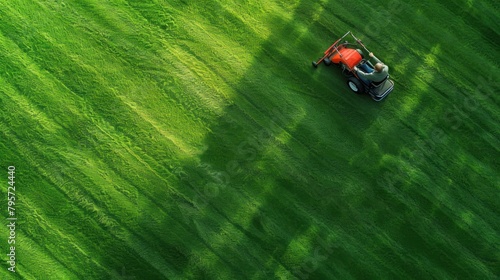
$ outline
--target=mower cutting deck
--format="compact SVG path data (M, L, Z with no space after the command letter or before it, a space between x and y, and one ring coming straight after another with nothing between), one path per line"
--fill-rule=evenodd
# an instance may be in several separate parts
M313 66L316 67L323 62L327 66L333 63L342 67L342 71L348 78L347 84L352 91L358 94L367 93L376 101L380 101L386 97L394 88L394 83L388 75L382 81L367 83L362 80L354 69L355 67L365 63L368 64L373 70L374 66L369 61L364 59L363 52L358 48L360 47L364 48L369 53L371 52L364 46L362 42L358 39L349 31L343 36L332 44L324 53L324 55L317 61L312 62ZM350 34L357 44L346 42L340 43L345 37Z

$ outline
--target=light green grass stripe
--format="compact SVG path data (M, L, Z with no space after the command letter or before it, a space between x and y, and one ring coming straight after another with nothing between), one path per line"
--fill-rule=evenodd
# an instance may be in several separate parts
M147 93L148 91L147 89L146 91L139 89L135 90L132 90L133 93L143 93L143 92ZM137 85L142 83L138 81L134 82L132 80L132 83L128 83L126 87L131 87L129 86L134 84ZM111 70L107 71L110 77L114 74L116 70ZM61 41L58 39L55 40L51 39L52 43L59 42ZM158 102L152 101L153 102L149 102L151 104L158 104ZM80 64L85 64L83 63L85 62L81 61L76 63ZM115 66L108 68L111 69L116 69L116 67ZM173 111L170 109L166 110L162 109L168 112ZM147 104L148 102L143 100L141 100L142 102ZM98 76L97 72L93 75L96 77ZM96 71L96 69L92 69L88 68L92 71ZM100 82L104 82L101 78L100 80L99 78ZM105 88L109 88L108 86L104 85ZM120 91L120 88L114 90L119 91ZM169 119L170 123L172 122L172 119ZM124 80L119 78L118 78L118 80ZM104 76L108 76L108 75L105 74ZM148 96L146 95L148 94L144 95L142 96ZM178 114L173 114L176 115L180 115Z

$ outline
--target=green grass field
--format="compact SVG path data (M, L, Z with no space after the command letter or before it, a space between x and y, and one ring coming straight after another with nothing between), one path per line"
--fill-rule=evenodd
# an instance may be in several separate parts
M491 0L423 1L345 1L253 0L249 1L121 0L14 0L0 4L0 175L4 229L0 230L1 279L498 279L500 275L500 169L499 2ZM349 29L389 66L396 88L382 103L351 93L336 67L311 67L311 62ZM8 198L15 196L15 273L9 271L10 236ZM8 166L15 166L15 192L9 191Z

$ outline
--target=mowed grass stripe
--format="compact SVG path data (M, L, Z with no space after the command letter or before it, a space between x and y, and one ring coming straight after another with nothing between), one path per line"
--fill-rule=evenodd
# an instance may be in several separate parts
M405 189L406 189L405 193L411 194L412 200L416 199L413 203L417 202L423 206L427 204L422 202L418 197L425 193L422 192L422 189L427 189L431 195L427 196L425 195L430 202L435 201L431 204L437 205L433 208L439 207L438 209L442 207L450 207L450 211L445 211L447 218L445 218L442 216L435 216L435 214L430 214L437 223L444 223L446 226L446 228L450 228L449 220L452 223L456 223L456 230L454 230L452 236L457 235L468 227L463 228L462 222L458 222L461 220L461 215L466 207L471 211L471 205L474 198L470 197L460 202L464 204L455 204L450 205L450 202L446 199L453 199L450 197L446 197L445 195L450 190L435 190L435 186L430 181L428 184L422 183L426 181L421 178L417 180L418 177L413 177L413 178L404 185L406 185ZM470 238L464 238L460 240L463 242L468 241L464 244L468 249L473 250L476 246L477 242L470 240ZM493 230L488 234L485 235L490 237L492 233L496 231L486 224L486 227L480 230L486 230L486 232ZM449 183L457 184L461 185L460 181L453 177L452 176L453 180L449 179ZM477 209L477 213L485 213L486 209L482 206ZM475 238L479 239L483 239L482 234L474 234ZM429 169L436 170L429 166L425 168L426 172L424 173L429 173ZM402 168L394 166L394 170L397 172L401 172L400 169ZM408 187L412 185L411 192L408 192ZM425 208L421 208L424 213L428 211L426 210L424 211ZM418 188L419 184L423 188L421 189ZM481 250L481 255L486 251ZM449 165L443 169L449 169ZM410 167L411 161L407 163ZM398 165L402 164L398 161ZM448 171L444 171L445 175ZM438 201L434 198L437 197ZM440 191L444 191L441 194ZM453 228L454 226L450 227ZM461 236L465 237L464 235Z
M288 213L288 215L290 214L288 209L289 205L288 205L284 207L284 213ZM289 230L294 231L295 231L292 226L290 229L283 229L283 232L289 232ZM291 200L286 198L288 197L280 197L280 200L289 201ZM277 220L282 221L284 220L282 219L287 219L286 216L279 219ZM285 234L285 240L288 239L288 234ZM236 205L239 203L230 203L230 205ZM296 224L303 224L303 222L299 222L297 223L293 223ZM311 212L305 211L304 212L311 214ZM276 232L272 233L271 232L268 234L276 234ZM222 200L227 201L227 197ZM278 204L273 204L274 207L278 206L276 205ZM249 198L253 196L248 196ZM276 211L279 212L281 211ZM306 219L307 221L307 218ZM281 223L282 225L282 222Z
M485 1L477 3L472 3L468 1L458 1L445 5L441 4L440 8L444 10L448 10L455 16L450 16L449 18L462 21L460 25L476 29L473 31L478 31L481 36L481 40L490 43L488 44L481 44L481 46L474 44L478 40L464 41L469 45L473 45L478 50L487 50L489 51L492 46L498 45L498 41L495 41L495 37L499 35L498 29L500 26L496 18L498 17L496 13L500 5L494 1L489 2ZM456 33L465 36L478 34L476 32L466 32L463 30L456 30ZM449 27L457 27L457 24L450 24Z
M159 228L159 229L163 228L162 226L158 226L164 223L169 225L169 228L172 228L172 222L166 222L169 220L165 220L166 216L164 219L158 219L160 217L159 216L157 212L155 219L157 219L157 226L156 226L152 228L149 228L149 226L144 227L144 224L142 227L143 229L147 228L151 230L148 231L148 236L155 236L155 232L156 232L155 228ZM172 235L164 236L159 235L154 239L157 243L159 241L164 237L168 238L169 243L173 241L173 237ZM172 215L172 211L168 211L169 215ZM179 230L172 230L172 232L179 232ZM146 219L146 217L141 217L141 219ZM189 242L191 243L193 242L192 238ZM150 202L149 201L148 205L152 203ZM80 182L83 179L79 179ZM140 204L139 206L135 206L140 208ZM161 231L158 233L162 233ZM167 242L167 240L164 241Z
M197 39L193 42L185 42L175 48L171 53L185 65L181 66L178 62L172 62L178 65L177 69L185 84L190 85L184 93L184 98L189 97L189 93L198 93L193 99L200 99L200 96L210 96L217 97L210 93L220 92L223 94L221 89L227 88L225 84L234 86L245 72L246 67L253 59L252 51L249 51L249 45L244 47L238 43L236 38L224 36L220 36L221 31L213 28L206 30L206 19L199 16L194 20L195 13L188 20L182 24L188 33ZM193 71L197 76L207 82L212 89L207 92L198 84L194 84L189 80L195 80L192 74ZM224 94L228 101L220 100L225 103L229 102L234 97L233 90L228 88L229 93ZM222 78L213 81L216 77L207 74L207 69L216 74ZM241 31L243 35L250 30L248 26L247 28ZM224 64L228 67L219 67ZM206 42L212 42L208 45Z
M466 266L471 263L475 265L481 266L481 262L483 258L483 252L471 253L477 249L474 244L478 244L478 241L486 236L494 236L492 228L482 221L474 220L475 229L471 229L472 220L465 219L466 213L470 213L470 208L466 210L464 206L456 202L452 197L448 196L443 192L438 193L435 191L428 196L420 190L427 187L425 183L415 183L413 188L406 187L406 191L417 205L429 205L428 210L421 210L434 220L436 228L434 232L444 240L448 240L449 244L446 248L460 249L464 254L464 258L453 258L448 261L463 261L463 265ZM451 238L448 236L454 236L457 238ZM463 230L468 228L469 232ZM438 196L439 200L435 201ZM450 252L445 255L450 255ZM486 268L483 265L483 270ZM424 180L419 182L426 182ZM462 242L467 241L467 243Z
M81 79L76 80L77 84L78 85L68 85L68 87L78 93L83 94L82 90L78 88L81 88L81 84L84 83ZM102 76L107 77L112 77L116 72L116 66L112 66L108 68L109 70L109 75L103 73ZM148 90L142 90L139 88L134 90L134 87L131 91L131 92L135 93L148 92ZM87 87L87 91L92 92L92 88L96 89L96 85L90 86L92 85L88 85ZM95 77L98 75L96 71L96 69L88 68L86 69L94 72L94 74L90 74ZM74 59L70 59L72 60L68 61L67 65L72 65L73 68L75 66ZM85 68L80 68L81 70L78 70L78 68L74 71L81 74L82 70L86 73ZM94 78L90 78L89 81L101 80L102 82L102 79ZM120 88L115 88L110 92L114 92L116 91L120 92ZM171 112L175 112L175 109L169 109L165 111ZM59 41L59 37L58 39L51 39L52 43L53 42ZM65 80L64 75L62 78L58 77L59 79L64 81ZM105 55L100 55L102 56L97 56L99 60L99 58L105 57ZM105 87L103 88L107 88L107 92L110 93L109 87ZM138 82L137 82L133 84L139 85L142 83ZM129 88L132 83L125 85ZM89 58L92 58L92 55L89 55ZM128 76L130 80L132 76ZM173 114L177 116L181 114ZM154 104L158 102L152 102ZM75 63L77 65L80 63ZM117 79L120 80L124 80L122 79ZM68 77L70 80L72 79ZM83 63L82 61L80 64ZM126 93L126 90L122 90L125 91ZM175 108L175 105L174 107L171 108ZM62 51L62 49L59 50ZM82 52L84 52L83 49ZM144 95L147 96L149 95Z
M29 234L24 234L20 233L19 235L23 245L30 254L23 255L22 253L18 255L18 259L22 259L25 265L18 267L16 274L23 279L36 279L40 271L46 270L47 274L53 275L56 274L67 279L75 279L78 277L69 271L65 266L58 262L43 244L38 244L30 238ZM12 276L11 272L4 272L3 279L7 279Z
M169 49L175 48L181 51L174 41L158 41L165 50L154 50L159 57L164 58L163 65L158 65L155 69L161 69L168 74L173 74L177 77L181 78L184 82L183 84L189 88L179 91L184 93L179 99L189 97L190 94L199 92L195 97L188 101L190 105L194 103L199 104L209 105L212 100L205 98L209 94L200 95L204 91L202 86L200 89L200 84L196 82L199 80L189 74L193 72L197 73L199 77L204 79L209 85L212 91L220 92L220 88L215 87L217 81L213 82L212 79L217 78L212 76L206 67L202 67L203 63L196 61L196 57L191 56L187 56L177 59L181 61L185 61L189 67L189 71L183 67L184 69L175 68L169 71L167 67L161 67L164 66L168 66L168 64L176 64L177 60L172 61L172 55L165 51ZM158 31L159 35L169 33L168 35L174 36L169 31L153 29L154 31ZM147 6L139 6L138 10L148 12ZM200 111L200 108L193 108L187 107L186 109L190 111ZM204 110L203 108L201 112L208 114L213 114L212 110ZM167 93L172 94L180 90L172 90ZM155 18L147 18L150 22L154 22ZM171 53L176 54L176 50ZM167 75L162 75L166 77L167 79ZM148 72L146 68L146 73Z
M70 197L76 198L75 205L83 205L86 213L83 215L75 217L74 222L81 221L85 222L86 225L83 232L88 231L88 236L95 236L100 230L90 225L88 225L97 222L107 228L110 226L109 219L100 220L108 214L94 216L92 213L97 213L94 211L89 214L88 210L94 209L94 205L86 198L78 194L78 192L74 192L70 193L65 193L70 195ZM55 184L55 186L65 185L64 181L58 181L54 179L61 176L56 173L47 174L45 169L41 167L37 167L44 159L39 157L31 163L31 169L38 170L42 176L45 176L49 178L54 178L53 184L45 185L39 181L35 181L30 184L27 180L26 185L40 185L48 192L53 195L46 197L43 203L45 206L36 208L43 209L52 209L53 207L48 205L66 205L62 202L58 203L59 201L51 190ZM101 241L88 242L94 246L98 246L87 250L100 254L105 254L105 245L110 244L104 240L106 240L109 233L107 230L96 236L101 236ZM57 247L50 247L49 250L53 252L52 256L60 261L65 254L61 251L57 251ZM59 219L64 223L59 227L69 229L67 222L62 219L69 217L67 216L63 216L55 219ZM44 217L51 216L56 217L60 216L61 212L57 211L50 215L48 211L44 213ZM59 246L64 247L64 243L62 240L51 242L51 244L59 244ZM38 229L46 229L46 227L35 226L29 228ZM77 264L78 262L71 261L66 265L71 266ZM51 219L51 224L58 224L60 223L56 220ZM85 240L87 236L80 236L79 240ZM32 157L37 154L35 152L31 152ZM39 232L39 236L46 234L42 232ZM48 165L52 165L55 163L48 163ZM37 204L43 202L38 200ZM65 260L70 256L67 256L63 259ZM74 257L77 259L81 259L81 257ZM77 233L83 230L80 228ZM92 219L93 216L97 219ZM29 158L26 156L25 160ZM107 252L112 252L108 250Z
M254 90L253 88L247 87L242 87L241 93L240 90L238 93L244 94L245 91L258 92L260 91L258 90ZM255 105L257 109L258 108L265 108L269 106L263 106ZM266 87L269 87L269 83L265 83ZM252 78L247 78L247 80L249 80ZM255 98L252 98L250 99L255 100ZM278 104L277 106L279 106ZM252 85L253 87L253 84Z
M157 242L163 239L162 237L165 237L169 240L164 240L164 242L171 242L173 241L173 237L172 235L166 236L159 235L158 238L153 239ZM168 227L172 228L172 222L166 222L169 220L165 220L166 216L164 219L160 219L156 222L160 222L157 224L163 224L163 223L171 225ZM148 236L154 236L156 231L154 228L150 228L153 229L147 232L149 232ZM83 181L83 183L81 184L88 185L100 185L98 184L92 184L94 183L89 184L85 184L85 180L80 179L77 181ZM112 199L113 203L117 203L118 202L116 199ZM159 206L161 210L162 204L154 203ZM164 227L160 226L156 226L156 228L162 229ZM158 213L157 212L155 219L158 219L159 217ZM173 211L168 211L169 215L171 215ZM140 205L137 205L133 208L135 208L139 207L140 210ZM179 230L173 230L173 232L179 232ZM100 196L102 197L102 191L99 191L101 194ZM151 205L151 201L146 204ZM140 219L143 219L146 218L141 216ZM192 243L194 241L192 240L188 242ZM116 213L113 214L109 213L112 215L116 215ZM159 233L163 233L161 230ZM148 228L150 227L145 227Z
M61 105L61 106L54 105L59 101L54 100L53 104L54 108L67 108L68 106L67 100L66 98L66 102L61 104ZM74 116L76 117L72 119L75 123L76 125L81 126L85 121L82 120L80 124L77 120L81 117L79 116ZM63 113L56 112L58 113L55 114L59 117L60 115L67 114L65 115L69 114L67 112ZM50 90L45 91L49 93L53 92L52 87L51 90ZM86 135L81 135L81 137L89 137ZM100 137L96 137L96 139L102 138L102 136ZM130 141L125 141L130 143L132 141L128 140ZM25 98L23 97L19 97L20 99ZM75 109L71 110L74 111L78 111ZM31 80L36 80L32 78L31 78ZM67 106L63 106L62 104L64 104ZM69 124L65 124L66 127ZM39 78L41 77L36 77ZM121 138L120 140L122 140ZM101 125L102 127L102 124Z
M457 219L461 220L463 211L461 210L463 206L458 205L450 206L450 202L446 201L444 194L439 195L439 202L433 202L434 206L430 215L438 226L442 225L446 227L445 233L441 233L442 239L445 236L460 236L458 233L462 231L464 227L461 223L451 227L450 223L457 223ZM407 201L411 202L411 208L417 208L417 205L425 205L428 203L417 197L422 195L422 191L417 189L418 183L416 182L410 182L404 185L407 195L410 195ZM473 241L468 237L461 235L460 242L468 241L468 243L459 245L459 244L455 242L454 249L461 248L465 254L468 250L468 249L477 251L476 242ZM477 265L481 259L482 261L482 256L470 256L464 266L471 265L471 260L475 260ZM427 197L430 201L436 200L432 194L431 196ZM453 234L449 234L451 229L455 227L458 231L454 229ZM444 231L442 230L432 230L437 233ZM422 212L427 212L428 210L421 209ZM426 184L420 183L423 188ZM424 235L425 229L422 233L422 239ZM450 207L449 211L447 211L446 207ZM476 238L483 235L480 233ZM411 185L411 191L408 190ZM448 214L441 215L446 212ZM469 248L462 247L463 246L467 246ZM452 246L445 246L448 248ZM487 237L490 234L486 234ZM445 208L442 210L438 209Z
M76 186L70 187L71 183L67 184L60 182L55 179L51 182L62 190L64 194L68 196L69 200L83 210L84 215L75 219L75 221L84 221L87 226L94 224L94 228L91 227L79 230L90 233L86 236L100 236L100 241L93 245L98 247L88 251L101 252L99 255L103 255L112 252L116 252L111 255L119 257L117 259L108 257L104 262L116 267L118 270L121 260L120 256L124 253L128 255L136 255L142 258L141 260L130 260L139 264L149 271L150 265L158 269L158 273L175 275L164 265L156 260L162 260L162 257L155 253L144 254L144 250L153 251L145 244L148 244L138 238L136 233L123 224L117 222L114 218L115 213L106 211L96 204L103 204L97 201L86 193L81 186ZM42 174L46 175L51 178L58 178L57 173L48 174L44 174L45 170L40 170ZM51 224L58 224L58 222L53 220ZM118 238L111 241L109 235L113 238ZM54 253L55 257L62 254ZM81 236L79 240L87 239ZM151 271L152 276L157 272ZM89 240L90 245L93 239ZM80 179L82 183L86 181ZM134 240L133 244L130 240ZM122 245L127 243L127 246Z
M198 80L193 78L188 77L184 78L186 72L179 72L177 68L169 69L173 62L167 50L172 47L169 41L158 40L155 43L156 47L146 52L144 50L140 50L142 57L140 57L140 61L137 60L132 62L140 62L134 66L139 67L143 72L143 74L153 73L156 81L161 86L161 90L170 95L175 92L181 92L185 93L178 99L184 98L190 94L199 91L198 87L193 87L192 83L196 83L195 86L199 86ZM206 106L211 109L210 102L205 102L210 99L202 98L198 94L197 98L193 98L186 104L185 111L190 112L200 111L205 113L205 118L213 114L212 110L207 110ZM155 60L161 64L149 69L142 69L141 65L146 65L146 61L156 56ZM176 77L183 78L186 82L181 85ZM192 65L196 65L192 58L190 58ZM131 42L131 44L136 44L136 49L139 42ZM177 84L177 87L169 86L173 84ZM164 73L158 73L160 68ZM174 74L174 79L170 75ZM187 88L182 88L185 86L190 86ZM144 94L148 93L146 90ZM213 85L212 88L216 88ZM180 104L174 104L177 106Z
M409 189L416 197L420 196L428 200L432 205L433 211L441 211L448 216L448 220L440 219L443 222L450 222L463 229L467 228L472 236L477 239L485 238L490 239L486 236L494 237L494 232L499 230L497 223L496 225L493 218L494 209L484 202L488 202L488 198L475 196L469 197L462 197L452 196L448 193L456 182L451 178L444 174L440 183L443 187L442 189L437 189L430 187L431 179L423 174L428 174L429 170L421 167L414 173L419 174L410 180L415 187ZM464 214L472 212L470 211L487 214L480 219L464 219ZM474 223L475 227L470 226Z
M90 261L91 257L83 252L77 244L78 240L77 239L73 239L68 235L60 231L65 230L64 227L56 227L57 223L55 223L48 218L49 213L43 211L27 198L23 198L23 205L34 218L26 223L27 228L36 229L33 231L26 231L27 237L39 239L43 234L43 243L38 245L44 248L46 253L59 264L55 267L50 267L56 271L58 265L63 270L70 272L72 274L71 278L82 277L83 273L79 268L79 261L86 259ZM101 267L94 261L95 269L92 273L94 277L100 274L104 273L104 269ZM37 223L34 225L29 225L33 222ZM30 268L26 267L29 272Z

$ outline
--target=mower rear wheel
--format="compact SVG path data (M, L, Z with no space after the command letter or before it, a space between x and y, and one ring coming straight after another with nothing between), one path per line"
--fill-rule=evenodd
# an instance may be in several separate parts
M355 93L358 94L362 94L364 91L364 86L360 80L354 77L350 77L347 82L348 87Z
M331 60L329 58L325 58L324 61L323 61L326 66L327 66L331 65Z

